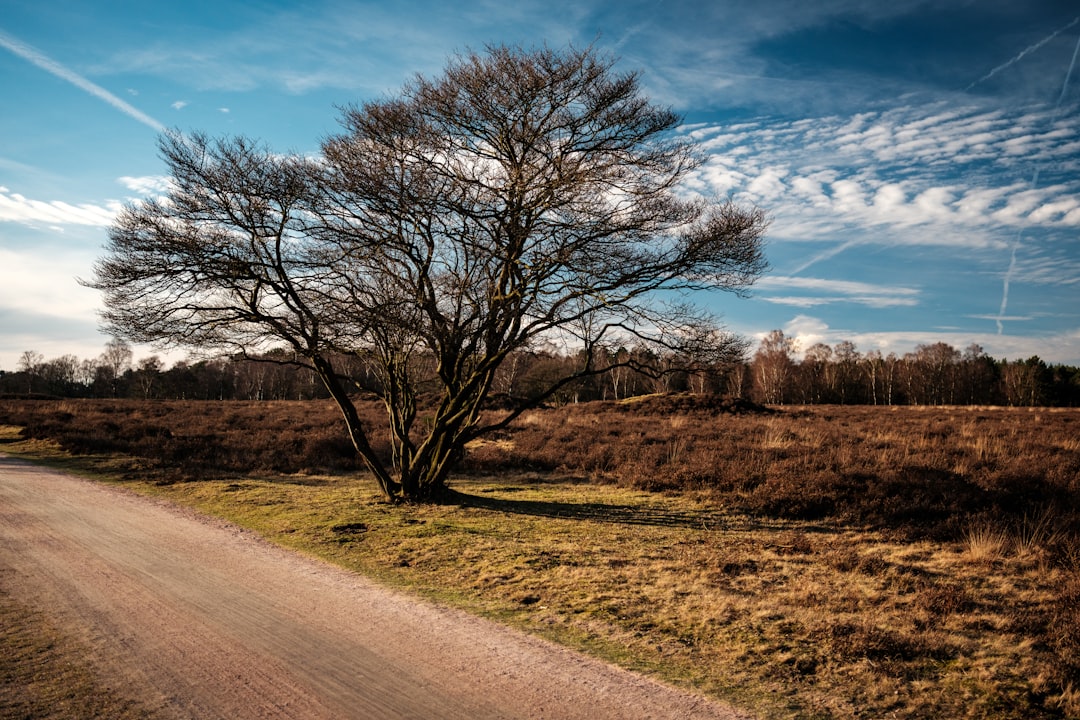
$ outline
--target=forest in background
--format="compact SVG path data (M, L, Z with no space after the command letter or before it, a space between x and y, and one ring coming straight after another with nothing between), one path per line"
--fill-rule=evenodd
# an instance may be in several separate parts
M770 405L978 405L1080 407L1080 367L1048 364L1036 356L1021 360L994 359L976 344L960 350L944 342L921 346L903 355L860 352L853 343L814 344L800 353L794 340L777 329L763 339L754 354L740 362L717 365L698 363L637 348L612 348L608 354L609 370L562 390L550 401L556 405L597 400L618 400L650 394L683 392L729 396ZM134 361L129 345L113 339L99 357L82 359L71 354L49 359L34 351L23 352L16 371L0 371L0 394L5 396L217 400L309 400L329 397L313 371L294 363L287 352L274 352L256 357L193 359L167 366L157 355ZM528 398L554 376L562 375L576 358L555 352L514 353L502 366L494 387L494 402ZM338 359L339 370L359 390L377 390L377 378L360 356L343 356Z

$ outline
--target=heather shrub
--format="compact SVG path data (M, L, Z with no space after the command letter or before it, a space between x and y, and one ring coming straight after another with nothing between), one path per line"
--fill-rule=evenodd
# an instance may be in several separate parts
M905 536L969 541L975 522L1005 527L1015 535L1025 518L1048 512L1061 527L1075 527L1080 517L1080 442L1075 441L1078 411L970 408L802 407L774 411L743 401L713 396L659 395L618 402L600 401L527 411L508 429L470 444L461 471L474 474L549 473L653 491L702 493L735 512L799 520L830 520L883 529ZM146 465L188 479L243 473L361 472L336 412L329 401L28 401L0 400L0 422L23 426L28 437L54 440L73 453L118 453L140 459ZM384 408L376 401L358 404L372 431L372 441L385 457L389 451ZM1049 537L1039 545L1060 556Z
M290 473L324 471L355 471L359 469L352 448L331 405L325 402L103 401L44 402L6 401L0 403L0 423L23 426L24 437L53 440L66 450L77 454L116 453L139 459L145 467L167 472L169 477L189 480L250 472ZM375 436L378 443L388 452L385 437ZM367 408L377 422L378 406Z

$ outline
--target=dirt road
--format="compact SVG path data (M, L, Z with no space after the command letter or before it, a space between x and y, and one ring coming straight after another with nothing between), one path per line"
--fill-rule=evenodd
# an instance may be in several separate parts
M50 614L94 649L92 659L118 691L143 701L161 717L243 720L250 718L589 718L746 718L735 711L489 622L388 591L356 575L273 546L236 527L168 504L0 456L0 582L16 598Z

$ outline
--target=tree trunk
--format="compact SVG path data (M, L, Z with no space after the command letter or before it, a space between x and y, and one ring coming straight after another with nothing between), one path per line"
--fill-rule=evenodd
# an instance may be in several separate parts
M315 369L343 416L346 424L351 443L365 464L375 477L381 492L387 500L396 501L402 486L393 480L383 464L375 453L369 442L355 406L340 382L330 362L321 356L311 358Z

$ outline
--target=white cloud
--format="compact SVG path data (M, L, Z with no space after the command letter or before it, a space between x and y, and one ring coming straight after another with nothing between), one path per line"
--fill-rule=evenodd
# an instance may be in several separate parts
M98 297L97 292L79 285L75 278L90 275L94 259L89 253L68 252L57 254L25 253L0 248L0 308L29 312L61 318L88 320L94 318Z
M1066 248L1059 249L1053 248L1044 254L1035 254L1033 250L1028 256L1018 258L1012 273L1012 281L1026 283L1046 288L1052 286L1070 286L1080 284L1080 260ZM1075 307L1069 307L1068 311L1075 311Z
M849 303L875 308L880 308L918 305L919 290L913 288L893 286L880 286L856 281L838 280L784 276L768 276L758 281L755 285L758 289L767 291L775 289L788 290L801 290L819 294L795 295L763 295L760 299L773 304L779 304L805 308L838 303Z
M171 187L171 178L167 176L142 176L138 177L126 176L122 176L116 180L129 190L134 192L141 196L145 196L160 195L166 193Z
M830 292L857 295L918 295L918 290L912 288L889 286L880 286L856 281L793 277L785 276L767 276L757 283L757 287L775 287L823 290Z
M783 240L846 240L861 232L861 244L930 245L964 248L1004 248L1017 230L1080 229L1080 172L1069 148L1080 147L1080 125L1062 123L1047 109L986 110L974 106L952 110L935 104L797 121L758 121L729 126L695 125L685 131L709 157L688 185L702 195L728 196L767 208L774 219L769 235Z
M795 339L797 351L801 352L814 345L821 342L830 342L831 338L829 326L821 319L805 315L797 315L784 326L783 330L786 335Z
M786 168L780 167L771 167L763 170L750 180L746 190L752 195L764 198L769 198L781 195L787 191L787 187L783 181L788 172Z
M189 104L187 101L179 100L172 103L171 107L176 110L181 110Z
M0 221L16 222L28 225L76 225L109 226L122 205L117 202L108 202L105 206L90 204L73 205L62 201L46 201L29 199L18 193L13 193L6 188L0 188Z
M798 296L770 296L761 298L763 301L775 304L803 308L810 308L830 304L836 301L836 298L822 297Z

